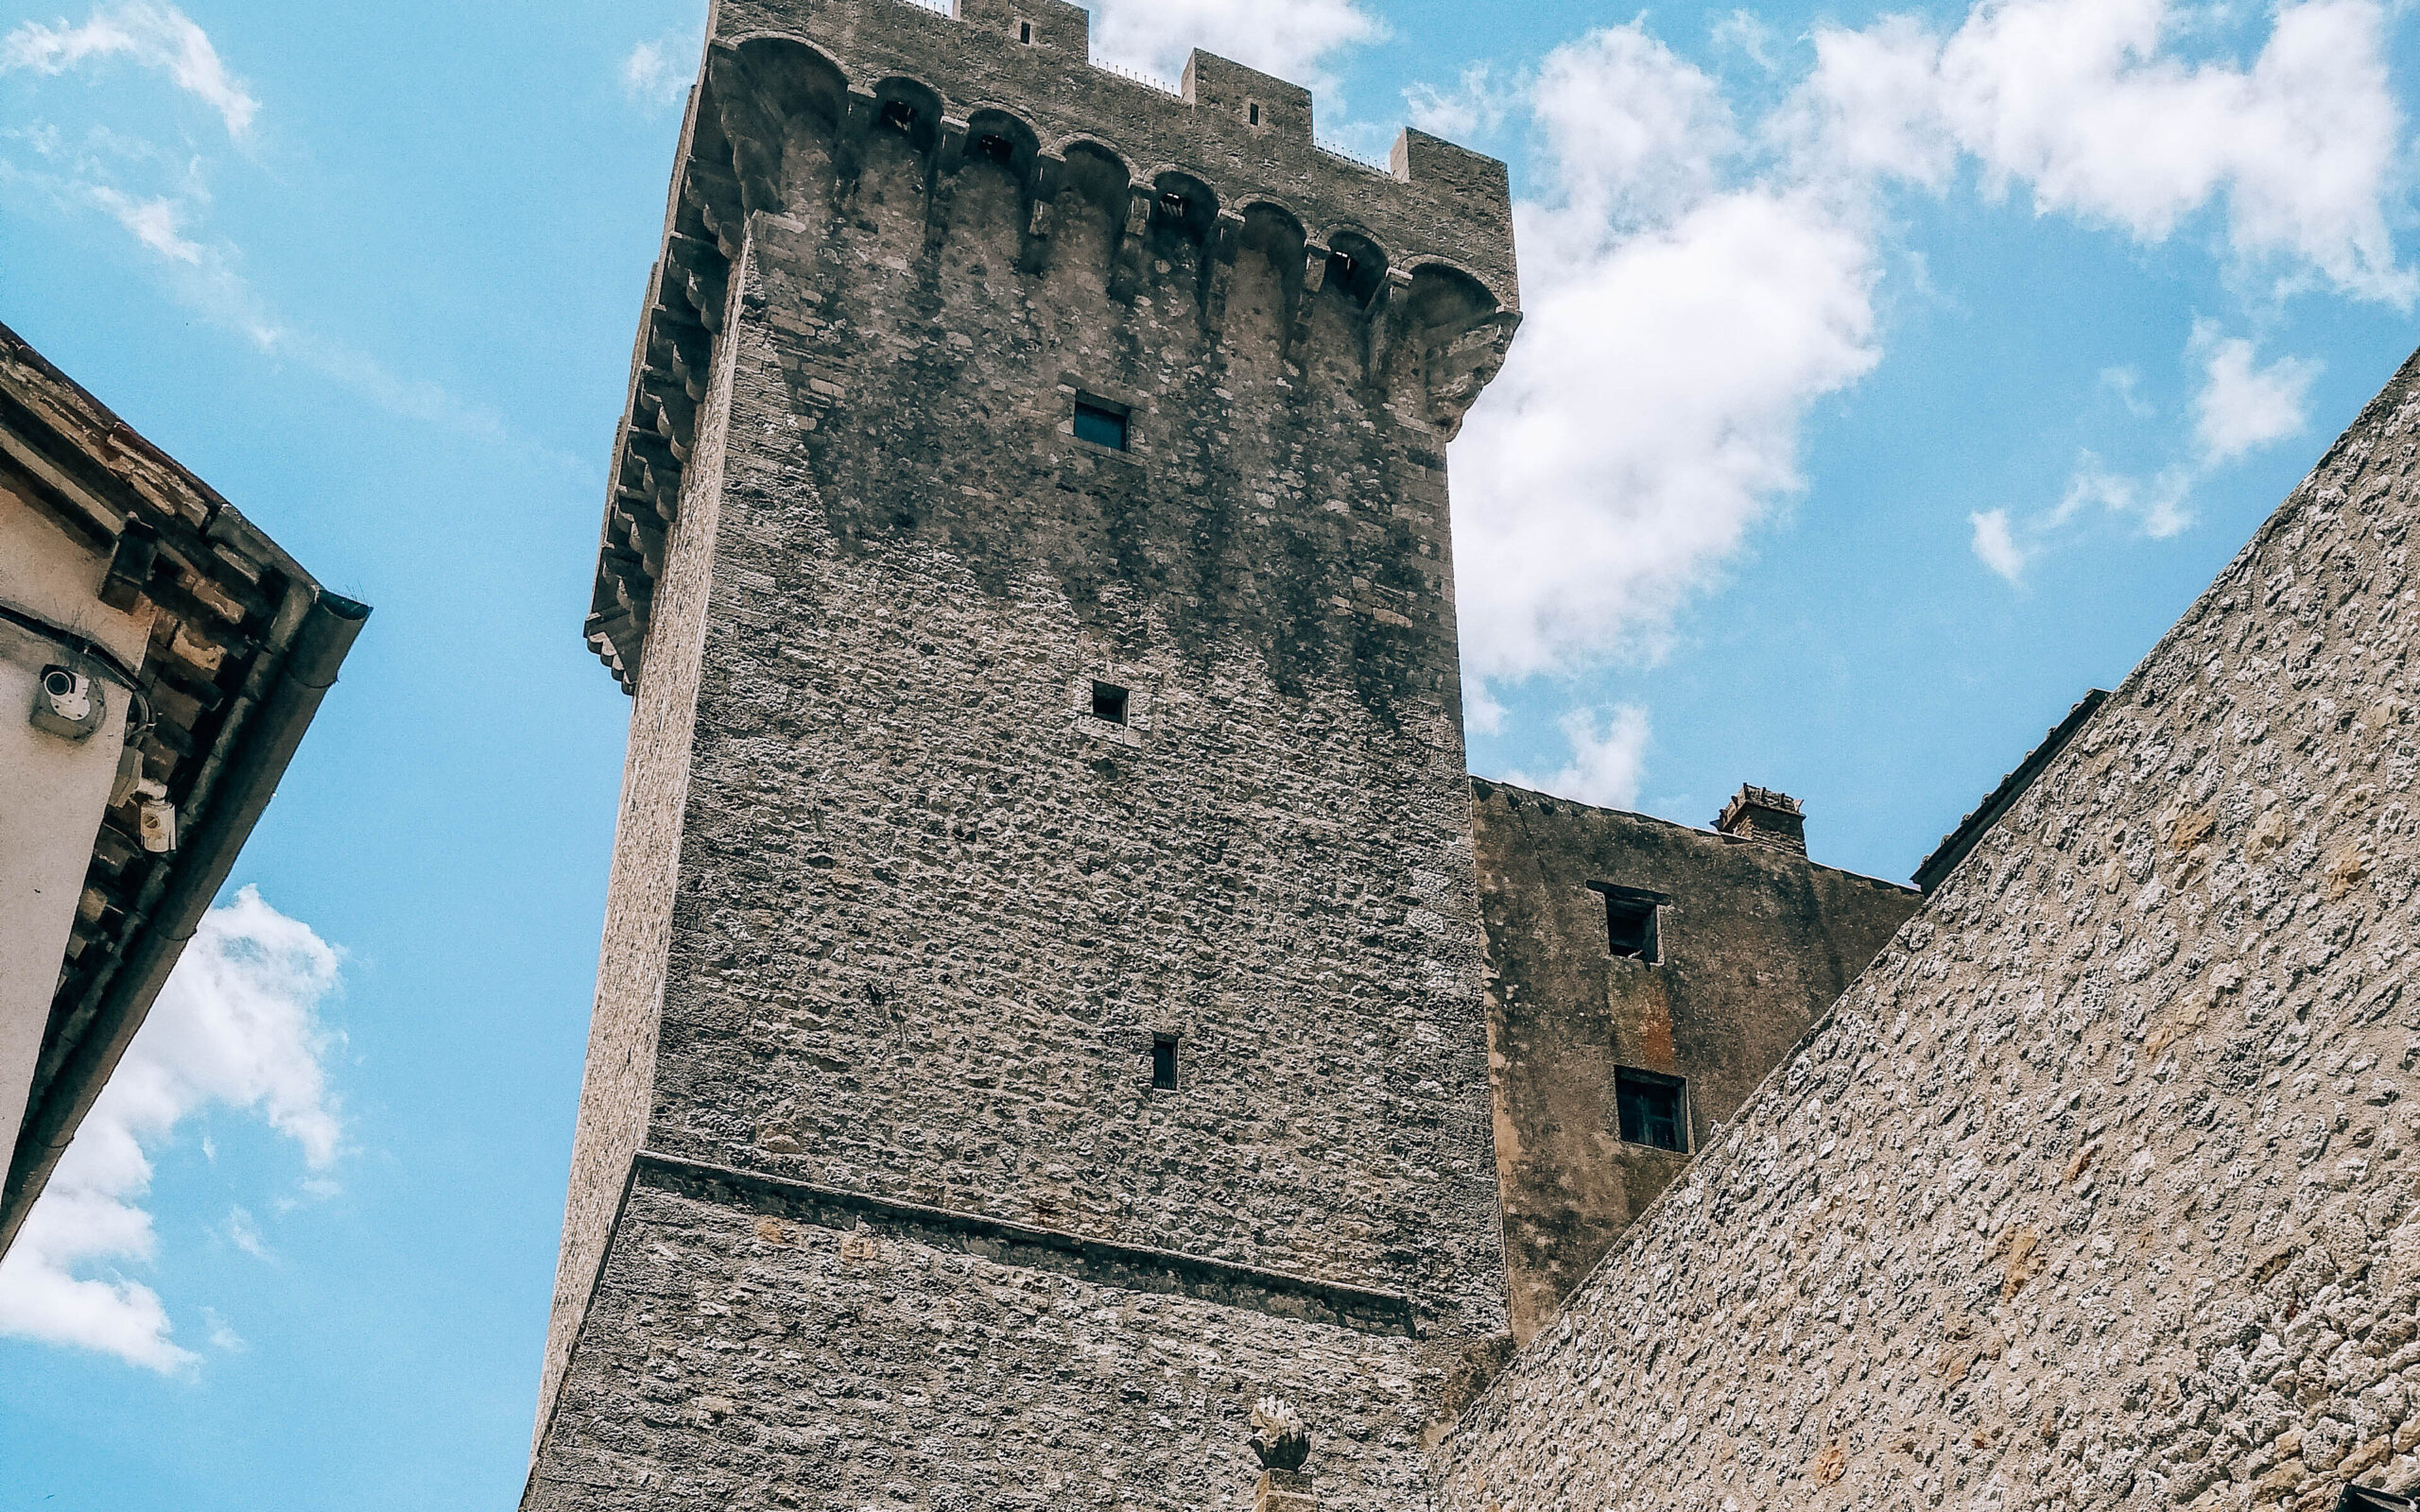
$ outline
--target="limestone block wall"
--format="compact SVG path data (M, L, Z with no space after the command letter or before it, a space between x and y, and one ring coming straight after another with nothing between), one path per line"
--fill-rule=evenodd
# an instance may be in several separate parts
M1458 1424L1438 1457L1437 1504L1460 1512L1539 1509L2332 1507L2344 1482L2419 1479L2420 1255L2411 1095L2420 1042L2413 940L2420 853L2411 524L2420 508L2420 361L2404 371L1772 1080Z

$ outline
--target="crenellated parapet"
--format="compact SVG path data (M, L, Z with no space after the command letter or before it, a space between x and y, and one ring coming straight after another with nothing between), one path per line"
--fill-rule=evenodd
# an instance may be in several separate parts
M1317 323L1349 332L1350 369L1401 424L1447 439L1501 363L1520 316L1505 166L1417 130L1403 130L1383 171L1318 146L1307 90L1198 50L1175 91L1091 62L1086 11L1056 0L959 0L954 15L908 0L722 0L712 17L702 76L693 93L663 243L634 354L628 409L617 444L587 639L627 689L634 691L655 594L737 265L759 215L791 226L847 212L874 158L895 163L903 146L920 165L928 246L946 237L959 192L977 175L1005 175L1014 187L1017 268L1037 277L1066 258L1098 259L1103 298L1125 302L1182 266L1204 334L1225 341L1236 268L1250 253L1280 271L1285 318L1251 335L1298 363Z

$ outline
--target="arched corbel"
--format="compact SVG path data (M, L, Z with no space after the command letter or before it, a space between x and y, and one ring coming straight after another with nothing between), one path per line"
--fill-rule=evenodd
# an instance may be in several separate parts
M1056 225L1056 199L1064 180L1066 164L1063 155L1054 149L1041 148L1035 153L1028 179L1027 198L1031 207L1020 248L1020 266L1028 276L1040 273L1047 260L1048 246Z
M1283 355L1289 362L1307 341L1311 330L1318 298L1323 287L1332 252L1325 243L1306 239L1304 246L1303 272L1292 320L1287 338Z
M1147 237L1158 191L1148 184L1129 184L1125 217L1114 261L1114 270L1109 289L1110 297L1121 301L1132 299L1141 284L1143 264L1148 254Z
M1221 331L1236 260L1240 252L1245 224L1243 215L1232 210L1220 209L1206 247L1209 262L1203 314L1206 328L1214 334Z
M1386 381L1387 361L1404 335L1404 327L1409 318L1405 294L1411 284L1411 275L1400 269L1388 266L1371 293L1366 317L1365 383L1382 387Z

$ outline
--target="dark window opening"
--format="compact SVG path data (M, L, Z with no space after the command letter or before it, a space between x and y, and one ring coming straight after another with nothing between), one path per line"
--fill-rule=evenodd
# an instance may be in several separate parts
M880 118L884 125L903 132L912 132L921 119L921 112L917 108L904 101L894 100L883 106Z
M1343 251L1333 251L1327 263L1327 280L1348 290L1358 268L1357 260Z
M1181 220L1186 215L1189 206L1188 198L1181 192L1170 190L1160 193L1159 201L1162 211L1170 217Z
M1248 108L1249 125L1255 127L1261 125L1261 107L1256 103L1253 103Z
M1151 1085L1154 1090L1172 1091L1177 1089L1177 1040L1173 1036L1155 1036L1151 1051L1152 1072Z
M1686 1152L1687 1143L1684 1081L1617 1067L1616 1074L1616 1099L1619 1138L1624 1142L1676 1152Z
M1617 958L1636 959L1651 965L1659 959L1656 902L1650 899L1626 896L1608 890L1605 894L1609 954Z
M1033 33L1032 25L1028 22L1019 22L1019 43L1029 45L1033 41Z
M1010 164L1014 155L1014 146L1007 137L996 134L987 134L978 138L976 144L976 153L980 158L999 164Z
M1095 679L1092 685L1091 712L1094 717L1124 726L1128 721L1130 699L1130 692L1125 688Z
M1130 419L1126 412L1095 401L1079 398L1074 406L1074 433L1078 438L1122 452L1128 450L1130 438Z

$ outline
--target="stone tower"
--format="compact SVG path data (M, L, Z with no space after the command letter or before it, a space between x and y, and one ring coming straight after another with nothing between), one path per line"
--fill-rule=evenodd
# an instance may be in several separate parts
M1317 147L1305 90L1200 52L1176 92L1091 64L1084 11L1054 0L963 0L955 15L899 0L722 0L715 11L636 347L588 638L636 701L527 1508L1228 1508L1252 1501L1251 1412L1263 1392L1290 1400L1322 1445L1310 1466L1322 1507L1424 1506L1421 1447L1506 1329L1443 453L1518 322L1503 166L1413 131L1380 170Z

